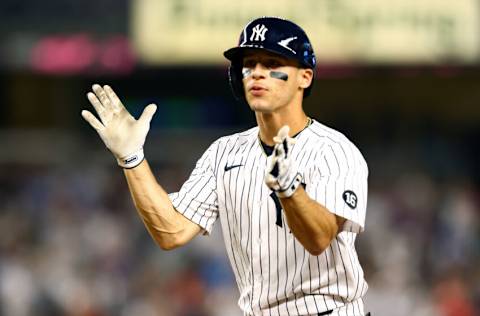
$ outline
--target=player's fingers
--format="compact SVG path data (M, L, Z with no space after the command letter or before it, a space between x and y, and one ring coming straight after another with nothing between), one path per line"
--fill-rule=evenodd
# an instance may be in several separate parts
M275 177L278 177L279 173L279 166L278 159L277 157L272 155L271 158L271 160L269 162L269 168L267 169L267 173L270 174Z
M286 159L289 153L289 144L288 139L284 139L283 143L282 141L282 146L281 146L283 149L285 156Z
M113 111L112 101L111 103L111 101L104 89L99 85L98 84L94 84L92 87L93 90L95 94L100 101L104 108L107 114L108 113Z
M103 129L104 127L102 123L90 112L86 110L83 110L81 113L82 117L96 130L99 131Z
M140 121L144 123L150 123L151 120L157 109L157 106L154 104L149 104L144 110L139 120Z
M277 139L281 142L289 136L290 127L287 125L285 125L281 127L277 134Z
M280 144L286 139L278 135L276 136L274 136L273 140L276 144Z
M87 97L90 102L95 109L98 115L103 122L104 120L105 115L106 115L104 106L102 104L95 94L91 92L89 92L88 94L87 92Z
M284 143L279 143L275 145L274 150L274 156L278 158L277 159L284 156L285 154L285 150L283 144Z
M277 178L272 175L273 174L267 173L266 172L264 179L265 182L267 186L271 189L276 191L280 189Z
M109 85L105 85L104 88L104 90L109 98L111 102L112 107L115 112L119 112L120 110L124 108L124 107L120 99Z

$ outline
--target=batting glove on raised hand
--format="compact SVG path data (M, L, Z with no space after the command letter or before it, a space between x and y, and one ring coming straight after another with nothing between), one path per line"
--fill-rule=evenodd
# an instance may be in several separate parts
M143 146L150 127L150 122L156 110L156 105L151 104L146 107L138 120L131 116L113 90L107 84L102 88L100 85L96 84L92 86L93 92L87 94L88 99L95 109L101 121L100 121L90 112L84 109L81 113L83 118L96 130L108 149L111 151L116 158L119 165L124 168L132 168L140 164L144 160Z
M302 179L295 162L291 157L291 150L295 141L294 139L288 136L289 130L290 130L289 126L285 125L279 131L277 135L273 139L275 143L274 149L272 154L268 159L267 165L268 164L265 180L266 185L275 192L278 197L283 198L287 198L293 195L301 183Z

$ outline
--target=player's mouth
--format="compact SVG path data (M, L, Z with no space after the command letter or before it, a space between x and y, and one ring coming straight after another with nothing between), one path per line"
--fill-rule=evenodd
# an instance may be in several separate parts
M251 86L248 91L254 96L260 96L264 94L269 89L261 85L255 84Z

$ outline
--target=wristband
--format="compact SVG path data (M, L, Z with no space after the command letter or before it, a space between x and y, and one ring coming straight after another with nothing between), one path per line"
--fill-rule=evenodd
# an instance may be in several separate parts
M135 167L139 165L144 159L144 152L142 147L141 149L137 151L122 158L117 158L117 162L119 166L126 169L130 169Z
M282 189L275 191L276 195L280 198L287 198L291 197L298 188L300 186L302 179L302 175L298 172L296 175L288 186L284 189Z

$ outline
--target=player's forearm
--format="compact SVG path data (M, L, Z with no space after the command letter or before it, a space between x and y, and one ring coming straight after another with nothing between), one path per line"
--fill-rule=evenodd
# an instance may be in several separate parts
M296 238L312 255L319 255L329 246L331 241L335 238L343 223L343 220L339 220L337 216L317 202L308 197L304 189L301 187L289 198L283 198L281 201L289 227Z
M162 249L166 250L176 248L183 243L183 233L185 229L185 224L183 216L175 210L166 192L157 182L146 160L144 160L141 164L132 169L124 169L124 171L133 201L135 206L147 229L152 237Z

